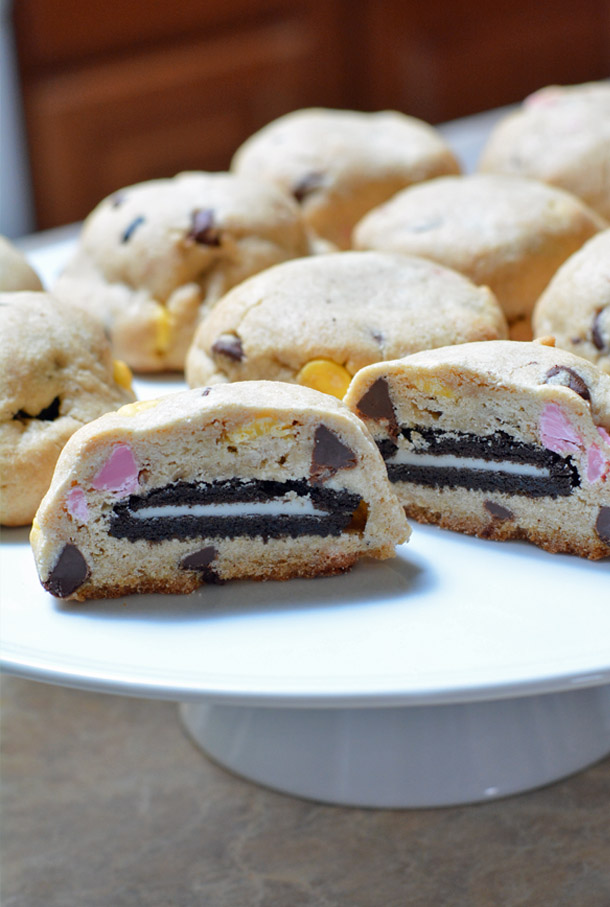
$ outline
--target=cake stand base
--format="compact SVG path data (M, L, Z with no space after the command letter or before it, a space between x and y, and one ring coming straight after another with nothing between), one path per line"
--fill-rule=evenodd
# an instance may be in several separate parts
M576 772L610 753L610 685L516 698L430 706L293 708L267 706L255 707L191 702L180 705L181 718L189 734L202 750L220 764L239 775L270 788L299 797L346 806L388 808L437 807L484 801L534 789Z

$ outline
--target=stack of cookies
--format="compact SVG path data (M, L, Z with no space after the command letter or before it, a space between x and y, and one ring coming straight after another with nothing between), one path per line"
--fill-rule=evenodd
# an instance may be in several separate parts
M53 289L55 301L104 327L124 386L130 369L143 373L183 372L191 390L162 401L134 403L125 385L106 410L123 405L116 415L89 414L64 449L34 525L32 541L43 586L56 595L80 599L139 591L189 591L202 582L322 574L345 569L360 556L389 557L410 532L404 517L494 539L524 538L548 550L595 558L610 556L610 89L609 83L542 89L497 125L481 155L478 172L466 174L438 129L404 114L313 109L293 112L261 129L236 150L229 173L187 173L118 190L100 203L84 223L76 252ZM51 400L9 402L11 428L24 417L54 424L59 390Z

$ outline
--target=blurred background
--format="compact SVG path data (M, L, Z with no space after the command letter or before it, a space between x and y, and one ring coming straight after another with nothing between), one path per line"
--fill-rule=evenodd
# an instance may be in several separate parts
M268 121L292 109L314 105L369 110L394 108L436 124L518 101L544 84L571 84L610 76L610 0L341 0L88 0L0 0L0 123L2 146L0 197L0 232L13 237L82 219L101 198L124 185L189 169L226 170L233 151L245 138Z

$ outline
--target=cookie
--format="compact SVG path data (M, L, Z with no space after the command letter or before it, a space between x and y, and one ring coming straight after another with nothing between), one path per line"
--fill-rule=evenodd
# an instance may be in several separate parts
M556 345L594 362L605 372L610 374L610 228L597 234L567 260L556 273L536 304L532 320L535 337L554 336Z
M507 325L500 307L488 289L477 287L460 274L425 259L386 253L348 251L285 262L258 274L231 290L200 324L187 357L185 373L190 386L229 381L264 379L301 383L342 398L353 375L364 366L380 360L396 358L421 349L469 341L507 337Z
M5 237L0 235L0 292L30 291L41 291L43 287L39 277L26 258L16 246Z
M423 121L392 111L369 113L318 108L295 111L277 119L249 138L236 152L230 168L236 172L273 182L300 203L306 223L314 235L325 239L340 249L349 248L352 228L365 213L407 186L439 175L461 172L456 158L438 131Z
M65 447L32 529L31 541L41 582L50 593L65 598L115 597L140 592L187 593L205 583L241 578L260 580L304 577L342 572L364 555L380 558L393 557L395 545L408 539L409 527L389 483L383 461L361 421L336 399L311 389L273 382L246 382L188 391L128 406L81 429Z
M389 477L410 518L490 539L526 539L551 552L566 552L593 559L610 556L610 377L586 360L538 342L497 341L446 347L367 367L356 375L344 400L368 425L385 459Z
M258 271L286 259L308 254L309 247L298 204L271 185L231 174L185 173L171 179L156 180L129 187L104 200L85 220L78 249L54 287L55 294L75 305L85 306L104 321L111 334L116 355L137 371L148 372L180 369L201 313L212 306L229 288Z
M0 294L0 519L2 525L18 526L30 523L50 482L59 453L72 434L86 423L135 399L129 369L121 362L113 361L110 344L100 324L90 315L60 302L47 293L22 291Z
M520 108L501 119L492 131L483 149L478 166L481 171L509 173L532 177L568 190L581 199L610 223L610 81L568 86L548 86L527 97Z
M518 340L532 334L529 322L534 304L559 266L590 237L605 226L602 219L568 192L529 179L495 174L472 174L458 177L442 177L402 191L387 203L373 210L360 221L354 232L354 247L361 249L372 249L422 255L461 272L477 284L489 286L496 296L511 327L511 335Z

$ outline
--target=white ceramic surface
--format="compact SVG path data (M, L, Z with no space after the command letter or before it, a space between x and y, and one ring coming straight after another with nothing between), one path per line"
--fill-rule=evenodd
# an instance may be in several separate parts
M410 543L400 548L394 561L361 563L347 576L286 583L236 583L205 588L187 597L147 596L83 604L60 603L44 592L37 580L25 530L4 530L0 550L0 653L5 670L40 680L96 690L182 701L181 715L188 732L208 754L239 774L279 790L328 802L362 806L437 806L483 800L530 789L580 769L610 752L610 564L548 554L524 543L494 543L416 525ZM77 225L23 241L22 247L49 287L72 251ZM470 170L491 123L500 112L447 125L446 135ZM180 380L139 380L138 396L148 397L180 388Z

